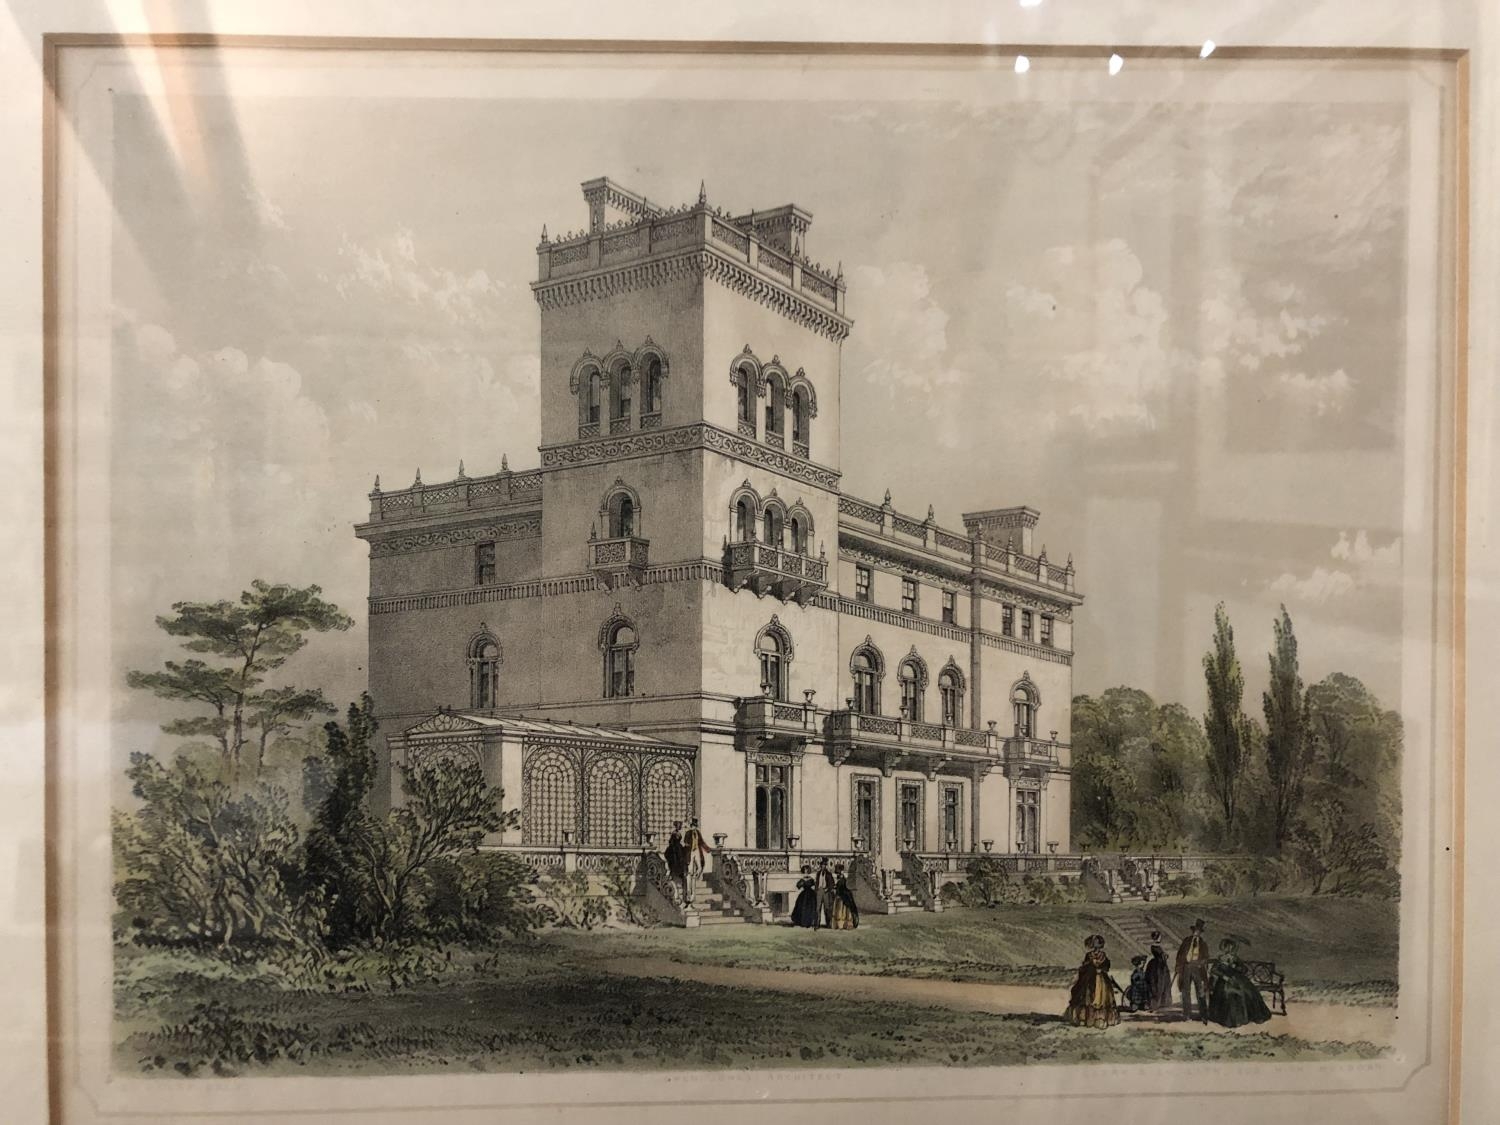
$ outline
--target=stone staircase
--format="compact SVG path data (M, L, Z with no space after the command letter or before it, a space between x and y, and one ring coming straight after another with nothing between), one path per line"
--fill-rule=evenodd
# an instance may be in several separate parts
M890 900L892 908L891 913L901 913L924 910L923 906L916 898L898 871L892 870L888 876L889 880Z
M728 903L724 896L710 889L705 882L700 882L691 899L691 905L698 915L700 926L735 924L746 924L745 918L732 906Z
M1151 942L1150 935L1154 930L1161 933L1161 944L1170 962L1180 941L1178 936L1146 912L1130 912L1115 916L1099 918L1105 928L1111 931L1121 943L1121 950L1127 957L1136 953L1148 953Z

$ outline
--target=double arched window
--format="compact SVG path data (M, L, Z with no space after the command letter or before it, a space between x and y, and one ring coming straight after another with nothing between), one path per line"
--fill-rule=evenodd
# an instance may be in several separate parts
M945 727L962 727L964 688L964 677L952 660L940 673L938 684L942 711L942 722Z
M884 670L884 663L881 654L868 639L853 652L850 665L853 682L852 708L857 713L875 715L880 714L880 688Z
M500 668L502 651L498 640L486 630L481 632L471 639L468 646L467 661L469 669L471 706L476 709L487 710L497 706Z
M1036 717L1039 706L1039 695L1028 674L1023 673L1022 679L1015 684L1011 694L1015 731L1015 737L1034 738L1036 729Z
M609 698L626 698L634 695L635 683L635 661L639 640L634 624L622 615L616 613L605 625L601 632L601 646L604 652L604 697Z

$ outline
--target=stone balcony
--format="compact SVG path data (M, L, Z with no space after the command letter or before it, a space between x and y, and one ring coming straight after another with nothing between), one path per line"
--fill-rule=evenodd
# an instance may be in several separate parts
M649 563L649 540L631 536L591 540L589 546L589 570L612 590L625 582L639 583Z
M825 724L825 738L830 756L836 761L844 761L854 754L874 761L887 776L900 764L922 769L933 776L949 762L964 767L976 764L986 770L1001 758L1002 741L992 724L985 730L948 726L903 718L862 713L851 708L827 712Z
M768 695L742 699L737 702L735 717L737 729L747 740L767 749L794 749L804 747L808 742L821 734L821 718L824 713L812 704L810 693L803 704L774 699Z
M790 600L802 603L828 586L828 563L825 556L814 557L785 550L769 544L748 541L728 545L725 550L726 583L733 590L748 588L759 594L770 593L784 601Z

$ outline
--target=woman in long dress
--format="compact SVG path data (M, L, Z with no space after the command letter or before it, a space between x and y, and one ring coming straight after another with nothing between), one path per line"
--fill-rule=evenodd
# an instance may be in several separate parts
M1171 970L1161 942L1161 935L1157 930L1150 934L1151 942L1149 949L1150 957L1146 969L1146 977L1148 996L1148 1007L1155 1011L1162 1011L1171 1004Z
M791 921L794 926L805 928L817 928L819 919L818 902L815 883L809 866L803 866L800 871L802 876L797 883L798 894L791 915Z
M1249 977L1237 955L1237 948L1234 941L1226 939L1220 942L1219 955L1209 968L1208 1019L1222 1026L1233 1028L1250 1023L1261 1023L1269 1021L1272 1015L1258 988Z
M836 930L845 930L857 928L859 923L859 911L844 873L844 866L840 864L834 867L835 879L834 901L832 917L832 928Z
M1064 1017L1075 1026L1103 1029L1120 1022L1120 1016L1114 998L1114 986L1109 975L1110 963L1106 954L1102 935L1092 935L1085 943L1086 952L1070 993L1070 1002Z

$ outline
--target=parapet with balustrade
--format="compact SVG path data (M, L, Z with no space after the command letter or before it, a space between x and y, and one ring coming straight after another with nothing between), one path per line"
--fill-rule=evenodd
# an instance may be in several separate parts
M1045 551L1034 557L941 527L936 523L932 508L924 520L894 509L888 492L884 501L878 504L845 494L838 499L841 522L855 530L865 530L859 525L868 525L869 531L898 544L921 548L940 559L1010 577L1066 593L1075 593L1075 573L1071 557L1061 566L1049 560Z
M728 266L745 270L749 279L807 301L811 310L821 310L821 327L842 339L849 327L844 308L846 286L840 270L830 270L801 253L801 236L810 217L793 206L738 216L709 204L705 196L677 208L655 205L605 179L585 185L585 198L590 200L590 189L606 194L611 208L625 215L614 222L600 222L602 211L592 206L590 229L551 238L545 230L537 247L539 276L532 286L540 302L561 288L600 273L635 268L649 262L680 258L686 253L705 250ZM791 225L766 220L787 218Z
M369 494L371 523L518 506L536 507L540 505L542 494L542 475L539 469L515 473L506 467L497 473L474 477L467 476L461 463L457 477L441 483L423 484L419 470L413 484L403 489L387 491L382 489L378 476Z

